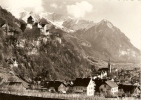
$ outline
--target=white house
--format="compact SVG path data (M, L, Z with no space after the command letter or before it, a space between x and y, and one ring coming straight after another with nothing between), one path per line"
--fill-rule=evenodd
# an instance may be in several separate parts
M15 60L13 63L14 68L15 67L18 67L18 62Z
M103 83L99 88L100 92L109 92L114 95L114 94L118 92L118 86L114 81L108 80L110 81L106 81L104 85Z
M76 78L75 82L74 80L73 88L73 92L76 93L80 93L85 94L89 96L93 96L95 91L94 88L95 90L95 85L91 78Z

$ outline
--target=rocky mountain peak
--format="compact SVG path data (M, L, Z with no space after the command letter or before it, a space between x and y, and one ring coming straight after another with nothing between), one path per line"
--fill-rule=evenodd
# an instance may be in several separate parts
M101 20L98 24L104 26L108 26L110 28L114 28L114 25L109 21L105 19Z

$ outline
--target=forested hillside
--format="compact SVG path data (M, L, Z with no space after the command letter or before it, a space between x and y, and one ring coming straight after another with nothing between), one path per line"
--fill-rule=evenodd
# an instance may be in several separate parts
M12 14L7 11L6 10L1 8L0 11L0 26L1 24L0 31L0 61L1 67L9 69L15 73L17 75L26 79L29 78L33 78L38 80L40 76L41 77L46 80L53 79L51 80L58 79L71 79L77 77L90 75L91 71L91 66L87 60L77 51L76 51L74 47L71 43L66 41L63 36L63 35L68 33L66 33L60 29L56 29L54 25L50 23L50 27L48 31L49 35L45 35L43 31L38 27L37 26L38 23L33 24L29 24L23 21L24 20L19 20L12 16ZM28 25L32 25L32 28L29 28ZM25 25L25 28L22 27Z

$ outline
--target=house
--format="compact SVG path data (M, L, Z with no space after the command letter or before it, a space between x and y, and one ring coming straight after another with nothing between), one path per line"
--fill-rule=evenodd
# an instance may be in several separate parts
M139 78L140 74L139 76L134 76L131 78L131 82L135 84L135 83L140 82L140 76Z
M80 93L85 94L89 96L93 96L95 91L94 88L95 90L95 84L92 80L91 78L76 78L75 82L74 80L73 88L73 92L76 93Z
M97 76L97 77L103 79L107 77L107 71L101 71ZM95 76L95 77L96 77L96 76Z
M41 34L46 36L51 35L50 30L49 32L50 28L50 27L48 23L46 24L39 23L41 24L41 28L40 31L41 29Z
M29 84L27 82L16 76L11 75L11 77L10 75L8 79L5 79L8 81L4 81L2 84L1 86L0 84L0 88L3 90L16 91L25 91L29 88Z
M5 30L6 30L7 26L7 24L5 23L0 26Z
M18 62L15 60L13 63L13 67L18 67Z
M7 35L12 36L14 36L14 31L10 30L7 32Z
M73 91L73 86L74 80L68 80L64 82L63 82L67 87L67 93L72 93Z
M7 60L8 65L9 64L11 68L16 67L18 67L18 63L15 58L10 58L8 59Z
M1 23L1 28L7 33L9 30L9 25L7 23L3 23L2 25Z
M100 92L109 93L112 95L115 95L115 93L118 93L118 85L113 81L108 81L110 80L106 81L105 80L105 84L102 84L99 88Z
M45 87L47 87L50 92L57 92L62 93L66 93L67 89L67 87L64 83L63 85L63 82L57 81L48 81Z
M8 83L7 88L11 91L26 91L26 89L23 85L22 82L9 82L9 85Z
M69 84L67 86L67 93L72 93L73 91L73 85Z
M103 79L98 78L94 79L95 84L96 84L95 88L95 92L99 93L100 91L99 92L99 88L103 83L104 85L106 80L107 82L107 79Z
M140 93L140 87L135 85L129 84L130 85L124 84L119 84L119 91L124 91L125 95L128 96L133 96L141 94Z

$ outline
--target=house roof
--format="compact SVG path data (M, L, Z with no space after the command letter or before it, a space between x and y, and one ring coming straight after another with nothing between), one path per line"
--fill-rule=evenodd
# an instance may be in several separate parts
M45 18L41 18L43 19L40 19L40 24L49 24Z
M82 86L87 87L91 79L89 78L76 78L76 80L74 82L73 86Z
M47 88L48 88L52 87L57 88L62 84L64 84L62 82L58 81L48 81Z
M106 81L107 85L108 85L112 88L117 87L119 86L113 81Z
M18 77L18 79L21 81L19 82L23 82L22 83L25 88L29 88L29 83Z
M22 83L25 88L29 88L29 83L28 83L17 76L11 76L8 78L12 80L9 80L11 84L14 83L12 84L16 83L14 84L18 83Z
M123 89L125 93L126 93L130 92L131 94L135 92L134 91L137 87L138 86L130 85L119 84L119 89Z
M9 85L18 85L22 84L22 82L9 82Z

